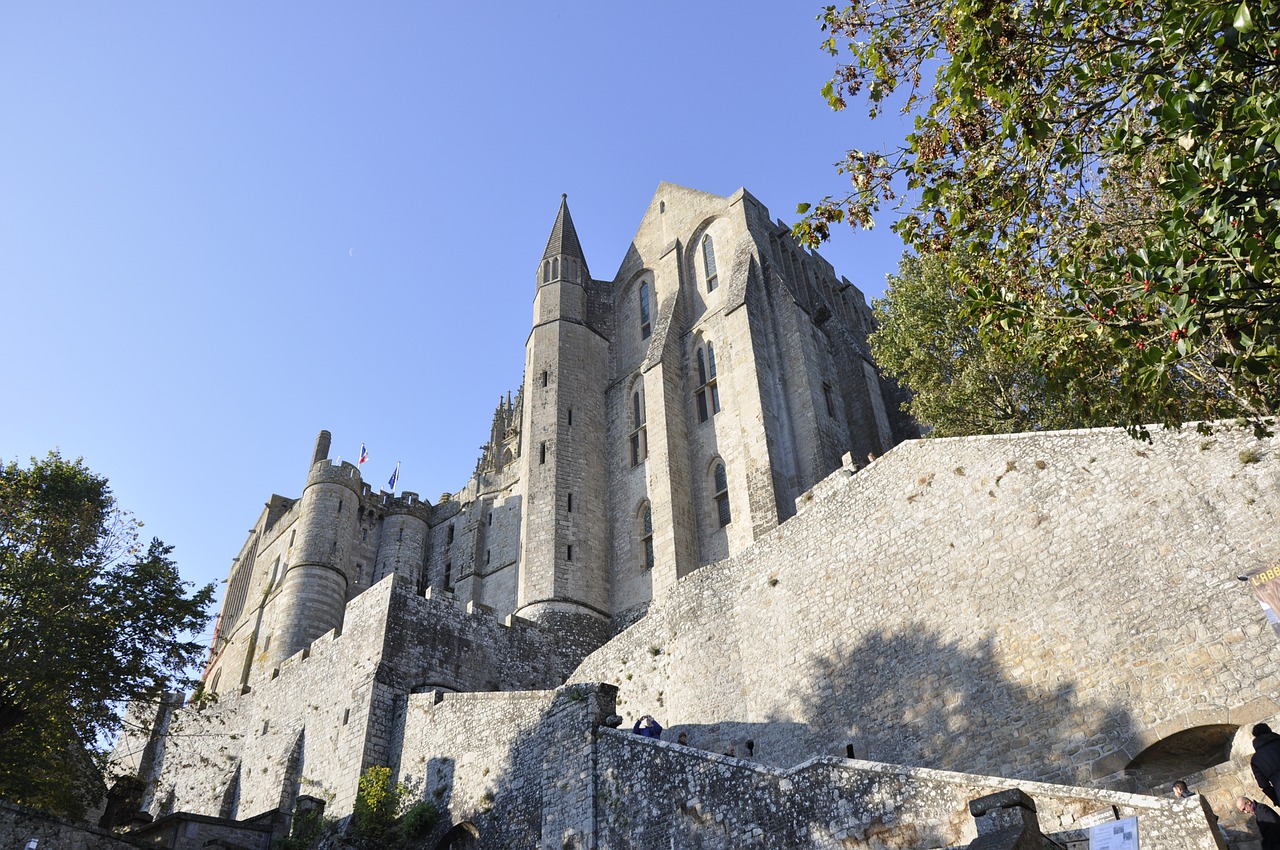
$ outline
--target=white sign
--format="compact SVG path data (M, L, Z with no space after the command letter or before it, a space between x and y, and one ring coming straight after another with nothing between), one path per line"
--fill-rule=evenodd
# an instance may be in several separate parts
M1129 817L1121 820L1111 821L1092 826L1089 831L1089 844L1090 850L1139 850L1138 823L1136 817Z

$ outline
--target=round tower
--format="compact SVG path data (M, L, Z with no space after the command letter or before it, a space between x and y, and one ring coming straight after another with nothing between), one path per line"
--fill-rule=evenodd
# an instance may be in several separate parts
M357 537L359 500L362 483L357 467L346 462L334 467L327 458L330 436L326 430L318 437L312 466L300 502L294 558L281 580L280 589L273 604L276 627L268 653L267 664L273 664L305 648L318 637L342 624L349 587L350 549Z
M429 529L426 519L430 504L419 499L415 493L403 492L400 497L387 500L372 580L377 581L392 573L399 573L417 581L425 564Z
M608 567L607 486L604 392L608 377L608 340L593 325L588 294L591 277L564 196L537 275L533 328L526 344L526 367L523 394L521 475L527 498L521 513L521 553L516 615L556 626L561 635L587 649L607 636L610 592Z

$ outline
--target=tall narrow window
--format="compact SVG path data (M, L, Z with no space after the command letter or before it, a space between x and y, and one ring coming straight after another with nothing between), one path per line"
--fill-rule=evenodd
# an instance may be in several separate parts
M639 300L641 331L642 339L650 337L651 331L650 294L647 282L641 282L639 290Z
M573 511L573 494L568 492L567 497L567 512L572 513Z
M722 462L715 465L713 472L713 478L714 500L716 505L718 520L721 527L727 526L731 521L731 515L727 484L726 468Z
M632 396L633 429L630 439L631 461L632 467L638 466L647 456L647 444L645 422L645 414L642 391L637 389Z
M446 560L444 567L443 589L447 592L452 592L453 590L451 578L452 578L452 563Z
M546 448L546 443L542 442L540 445L540 464L545 464L547 451Z
M358 563L357 562L356 585L362 583L363 579L363 565Z
M570 407L567 411L567 425L572 427L573 421L573 411Z
M547 370L543 370L540 377L541 387L546 388L548 385L549 375Z
M566 561L573 561L573 544L567 544Z
M698 348L696 355L698 380L699 384L695 393L698 421L703 422L720 411L720 406L717 381L717 370L713 345L708 341L703 348Z
M552 279L559 279L559 263L558 258L552 258Z
M546 260L548 261L544 261L542 278L544 283L550 281L550 274L551 264L550 260Z
M655 561L654 551L652 515L651 506L646 503L641 518L641 537L642 565L645 570L653 569Z
M711 236L708 235L703 238L702 247L703 257L707 291L711 292L717 287L718 283L713 242Z
M450 524L447 528L447 537L446 544L448 545L454 543L455 533L454 525Z
M835 414L835 410L831 385L824 383L822 387L826 408L828 415L834 418Z

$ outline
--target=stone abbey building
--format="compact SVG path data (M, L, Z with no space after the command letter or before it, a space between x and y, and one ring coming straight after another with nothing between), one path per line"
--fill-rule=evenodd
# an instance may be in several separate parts
M870 360L865 340L872 321L863 294L818 256L802 250L746 190L727 199L663 183L652 202L614 279L594 280L564 199L536 273L523 387L497 408L489 441L467 486L432 505L411 492L392 497L365 484L354 466L327 462L329 435L321 434L300 499L273 496L234 562L205 687L218 696L247 689L330 630L342 628L347 603L391 573L505 622L513 618L555 629L566 658L577 659L642 613L652 598L695 569L741 551L795 512L795 499L840 465L843 455L881 454L911 432ZM430 681L456 691L516 687L525 682L474 670L475 678Z
M1144 445L1113 429L920 441L867 356L870 313L859 290L806 250L745 190L725 198L662 183L614 280L593 279L564 201L536 273L523 388L501 402L472 480L433 504L414 493L375 493L352 464L329 461L329 434L320 432L299 496L272 496L235 560L199 698L133 709L134 730L120 741L114 815L141 808L153 820L130 839L182 850L208 845L267 850L284 836L293 811L322 804L333 817L352 813L362 771L387 766L412 800L432 802L442 819L415 847L657 848L816 848L1085 847L1090 824L1135 816L1145 850L1224 850L1204 805L1209 799L1238 848L1249 849L1245 822L1233 818L1233 794L1248 791L1249 725L1280 718L1280 650L1241 574L1280 562L1280 456L1274 440L1231 428L1161 435ZM668 727L661 741L631 734L630 723L648 713ZM1208 797L1174 802L1166 788L1180 777ZM124 846L79 838L76 850L125 850Z

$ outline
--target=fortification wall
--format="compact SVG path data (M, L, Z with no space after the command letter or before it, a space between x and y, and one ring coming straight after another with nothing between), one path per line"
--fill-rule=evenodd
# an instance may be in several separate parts
M365 756L366 739L374 738L381 718L371 714L373 684L380 663L393 582L389 580L357 596L347 607L343 633L327 632L302 651L280 663L278 675L257 680L248 694L231 693L209 704L189 706L174 712L156 757L157 770L145 804L154 816L176 811L244 819L291 803L295 794L304 793L326 799L340 810L349 811Z
M1142 846L1148 850L1218 850L1212 826L1199 800L1177 800L834 758L819 758L785 771L603 728L599 733L596 763L602 792L596 797L597 846L603 850L640 850L667 846L713 848L863 848L867 850L912 850L923 847L961 847L977 839L977 827L966 806L977 797L1017 788L1031 797L1036 806L1041 831L1066 844L1085 840L1088 823L1137 816Z
M570 681L609 681L620 686L619 710L630 719L647 712L711 749L753 738L761 761L787 766L816 755L842 754L850 742L859 755L887 762L1078 784L1101 781L1121 770L1145 747L1181 730L1213 724L1239 726L1277 713L1280 653L1258 605L1237 575L1280 556L1280 463L1275 440L1257 440L1243 431L1158 433L1151 445L1134 441L1121 431L1104 430L921 441L903 444L859 473L843 468L801 500L801 513L740 556L696 572L651 606L647 617L588 658Z

